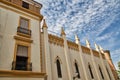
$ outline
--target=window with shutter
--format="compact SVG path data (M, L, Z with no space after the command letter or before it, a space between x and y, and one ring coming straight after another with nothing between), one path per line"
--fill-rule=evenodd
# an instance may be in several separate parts
M22 56L27 57L28 55L28 47L24 46L18 45L17 50L17 56Z
M17 29L18 34L20 35L20 33L25 34L29 36L31 36L31 30L29 28L29 24L30 20L26 18L22 17L20 17L20 19L19 23L20 23L18 28ZM23 34L22 36L24 36Z
M27 29L28 29L29 25L29 20L24 18L21 18L20 21L20 27Z
M17 48L16 61L16 65L15 70L27 70L27 66L28 56L28 48L29 47L25 46L18 45Z

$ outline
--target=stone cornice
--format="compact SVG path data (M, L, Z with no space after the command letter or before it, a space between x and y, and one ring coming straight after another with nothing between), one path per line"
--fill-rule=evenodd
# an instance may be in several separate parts
M62 46L64 45L64 40L61 38L57 36L50 34L48 34L49 42L55 44Z
M95 50L92 50L94 56L99 57L100 57L99 52Z
M43 18L43 16L39 13L37 13L28 9L22 8L24 7L18 6L18 5L13 3L6 0L1 0L0 2L5 4L9 6L8 7L10 6L22 11L23 11L36 16L40 18L41 21Z
M90 49L84 46L81 46L82 50L82 52L87 54L91 54L90 51Z
M67 40L68 47L71 49L73 49L79 51L79 49L78 44L74 43L75 42L69 41Z
M105 55L103 53L99 53L101 54L103 59L105 59Z

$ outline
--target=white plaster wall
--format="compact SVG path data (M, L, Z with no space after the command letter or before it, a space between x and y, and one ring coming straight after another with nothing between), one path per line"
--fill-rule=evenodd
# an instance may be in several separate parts
M91 55L84 53L83 54L83 59L85 60L83 60L85 64L86 72L87 70L87 75L89 79L90 80L97 80L97 76L95 72L95 71L91 57ZM89 71L88 64L89 62L91 66L91 68L93 73L94 79L92 79Z
M85 77L83 71L82 64L80 60L80 56L79 51L73 50L74 49L69 49L69 52L71 56L71 62L73 70L74 70L73 73L75 73L75 67L74 63L75 65L75 60L76 60L79 70L80 75L80 79L77 80L85 80Z
M1 79L0 77L0 80L45 80L42 78L19 78L21 77L17 78L11 78L7 77L6 79L6 77L2 77Z
M30 26L32 31L32 37L33 43L31 45L31 57L32 67L33 71L41 71L41 67L40 64L41 66L40 57L40 37L39 28L39 24L40 24L38 20L31 19L31 21L29 22L31 22Z
M40 23L39 21L32 18L24 15L25 14L19 14L15 12L11 11L7 9L4 9L0 7L1 17L0 17L2 21L1 21L0 25L1 24L0 32L2 33L2 45L0 53L0 69L2 70L6 69L4 70L11 70L12 63L14 54L15 41L14 36L15 36L17 32L17 28L19 25L19 20L20 16L25 17L29 19L30 19L30 28L32 32L32 37L33 43L31 43L31 60L33 68L33 71L40 71L41 67L40 66L40 44L39 39L40 41L39 34L39 23Z
M2 8L0 8L1 12L1 21L2 19L1 26L2 40L2 45L0 55L0 69L5 70L3 69L10 70L11 69L11 65L13 60L14 52L14 47L15 41L13 36L17 33L16 32L17 28L19 19L17 18L19 18L17 14L16 16L16 13L12 12Z
M102 80L102 78L101 74L99 70L99 66L100 66L104 77L104 80L107 80L105 74L105 72L103 68L102 63L100 59L101 58L95 57L94 57L97 68L97 71L99 75L101 80Z
M107 74L109 72L111 80L115 80L114 79L111 68L110 67L107 61L108 60L103 60L105 65L105 70L107 66L108 71Z
M62 75L62 79L59 79L62 80L68 80L68 76L66 64L64 53L64 48L65 47L54 44L50 44L50 50L51 58L52 72L53 80L59 80L58 78L57 72L57 68L56 65L55 60L57 56L60 58L61 62L61 67Z

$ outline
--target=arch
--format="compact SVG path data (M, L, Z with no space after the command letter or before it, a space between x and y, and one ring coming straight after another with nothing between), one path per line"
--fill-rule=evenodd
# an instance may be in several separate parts
M57 60L59 60L61 65L62 63L62 61L58 55L57 57L56 57L54 62L56 63Z
M92 70L90 63L88 63L88 68L92 79L94 79L94 76Z
M98 67L99 65L99 71L101 75L102 79L104 79L104 76L101 68L99 64Z
M78 73L78 76L76 77L80 78L80 74L78 66L76 59L74 63L76 73Z
M61 64L60 58L57 56L55 60L56 60L57 73L58 77L58 78L62 78L62 75Z

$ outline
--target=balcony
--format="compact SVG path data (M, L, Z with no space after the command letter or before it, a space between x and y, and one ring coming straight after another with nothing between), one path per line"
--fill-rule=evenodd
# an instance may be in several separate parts
M26 2L22 0L5 0L7 1L17 5L18 6L22 7L29 10L33 12L39 13L40 15L40 9L42 8L42 4L35 2L37 1L29 0Z
M28 71L32 71L32 63L26 63L21 61L19 62L14 62L13 60L12 65L12 70L17 70Z
M31 36L31 30L25 28L19 27L18 26L17 30L18 33L27 34L25 35Z

